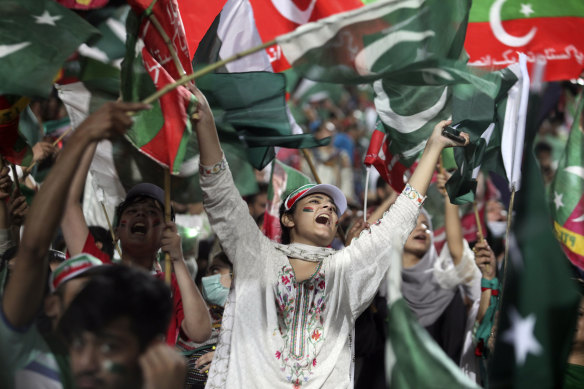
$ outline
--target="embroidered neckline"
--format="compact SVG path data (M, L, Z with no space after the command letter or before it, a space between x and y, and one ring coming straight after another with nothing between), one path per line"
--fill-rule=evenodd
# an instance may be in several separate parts
M275 248L284 254L288 257L312 262L321 262L326 258L334 254L337 251L331 248L323 247L312 246L304 244L298 243L292 243L288 245L280 244L276 244Z

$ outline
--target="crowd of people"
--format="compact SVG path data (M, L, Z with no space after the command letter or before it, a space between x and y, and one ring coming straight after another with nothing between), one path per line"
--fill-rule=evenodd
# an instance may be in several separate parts
M261 232L268 197L269 173L258 172L258 193L241 198L220 145L211 110L203 94L194 85L190 90L198 99L197 115L192 124L199 144L202 205L173 203L167 216L164 190L148 182L135 185L117 207L111 229L87 225L81 202L90 164L99 141L123 135L133 122L128 113L152 108L144 103L108 102L89 117L67 138L62 150L43 140L35 149L35 160L49 162L48 173L40 185L24 172L14 174L6 162L0 168L0 301L0 387L13 388L256 388L387 388L384 360L386 329L388 269L395 266L402 268L402 294L417 321L442 349L446 357L475 383L485 385L485 368L496 333L496 316L503 264L507 201L496 178L483 174L476 194L486 218L486 230L469 240L461 222L462 209L450 201L444 186L451 173L438 163L443 149L468 145L468 134L460 144L440 134L450 120L439 121L400 194L377 176L370 187L365 186L362 162L375 121L375 113L368 91L350 87L342 97L289 102L298 123L318 138L332 137L330 144L308 151L321 183L304 185L284 194L280 208L281 242L272 241ZM549 137L561 133L558 110L546 123L536 150L546 182L553 176L554 155ZM312 177L314 172L299 151L282 149L277 155L280 160ZM579 319L570 365L583 366L584 322ZM207 226L194 238L181 232L190 217ZM423 206L434 188L439 210L433 215ZM440 218L444 228L440 246L432 224ZM29 205L20 187L35 191ZM392 252L400 253L402 263L391 263ZM171 261L172 275L165 274L165 261ZM360 205L366 197L371 205L364 211ZM565 380L576 387L584 381Z

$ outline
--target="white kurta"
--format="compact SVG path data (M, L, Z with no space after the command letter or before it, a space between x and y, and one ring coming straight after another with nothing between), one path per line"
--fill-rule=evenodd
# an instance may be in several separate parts
M415 225L419 211L418 203L402 195L378 223L365 232L348 247L325 258L311 278L301 283L296 282L293 269L285 255L276 249L274 243L262 234L251 217L233 182L228 168L215 174L200 173L205 208L212 226L234 267L234 287L231 291L225 309L219 342L209 374L206 388L346 388L350 386L350 335L357 317L369 305L389 267L390 235L399 236L403 245Z

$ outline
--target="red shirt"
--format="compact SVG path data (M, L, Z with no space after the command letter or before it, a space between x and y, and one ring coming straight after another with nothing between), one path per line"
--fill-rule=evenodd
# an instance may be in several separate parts
M169 326L166 336L166 341L170 346L175 346L184 317L182 299L176 278L174 274L171 275L171 294L173 301L173 309ZM95 241L91 233L88 233L82 252L92 255L101 261L106 264L112 264L112 261L110 257L96 246ZM161 280L164 280L165 272L154 273L154 277ZM69 257L69 253L67 251L67 257Z

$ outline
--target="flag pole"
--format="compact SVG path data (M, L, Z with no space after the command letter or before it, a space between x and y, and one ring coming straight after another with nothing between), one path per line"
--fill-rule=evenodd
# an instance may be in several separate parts
M508 209L506 234L504 255L503 266L503 281L501 284L501 294L500 299L502 299L507 272L507 266L509 251L509 245L510 241L509 236L511 228L512 217L512 213L514 206L514 199L516 191L514 185L512 188L509 207Z
M67 130L62 133L52 144L52 147L54 147L65 137L70 134L73 130L73 126L70 126ZM29 174L34 167L36 165L37 161L33 161L29 166L23 169L23 179Z
M171 180L169 167L164 169L164 180L165 202L165 207L164 211L166 223L170 222L171 216L170 196L171 184ZM170 255L167 251L165 254L165 281L169 286L171 282L171 273L172 269Z
M11 170L14 177L15 191L16 196L14 197L20 197L21 194L19 181L17 172L16 167L13 163L10 163ZM23 177L24 179L24 174Z
M184 76L179 80L171 84L169 84L160 89L155 93L146 98L142 102L146 104L149 104L160 98L163 95L175 89L179 86L185 85L188 82L210 73L226 64L237 60L246 56L262 50L277 43L276 40L272 40L261 45L245 50L230 57L206 66L199 70L192 73L192 74Z
M101 206L107 222L110 233L114 246L114 247L120 258L121 260L122 258L122 254L115 238L115 235L113 229L107 210L103 201L100 201Z

